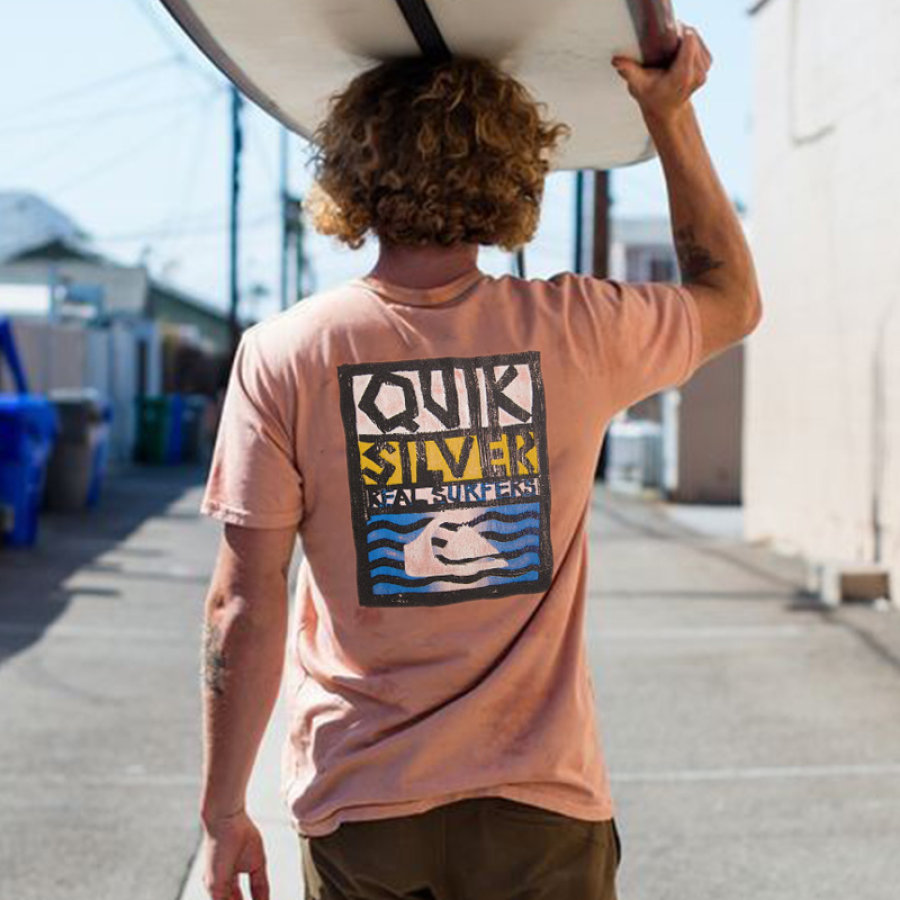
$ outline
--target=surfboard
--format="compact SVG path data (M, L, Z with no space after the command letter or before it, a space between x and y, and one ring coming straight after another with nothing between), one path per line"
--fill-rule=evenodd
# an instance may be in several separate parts
M295 133L309 139L326 111L327 98L360 72L382 59L422 54L439 59L455 53L489 58L521 81L546 106L550 117L570 124L573 132L553 161L554 169L609 168L632 164L655 155L638 109L609 63L614 53L626 54L650 64L662 65L672 57L679 43L671 0L160 0L200 49L244 94Z

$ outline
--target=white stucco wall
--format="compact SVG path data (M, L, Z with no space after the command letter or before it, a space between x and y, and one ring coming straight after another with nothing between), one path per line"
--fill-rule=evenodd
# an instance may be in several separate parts
M747 535L811 557L874 560L873 496L880 498L881 558L891 565L895 591L900 584L900 89L900 3L884 0L770 0L754 16L754 103L753 242L764 295L765 318L747 345L743 487Z

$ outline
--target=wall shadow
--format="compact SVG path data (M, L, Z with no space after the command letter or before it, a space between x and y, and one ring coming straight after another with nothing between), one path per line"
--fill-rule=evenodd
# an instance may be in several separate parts
M169 467L130 466L107 476L99 503L95 508L75 513L44 512L41 516L37 543L31 548L0 546L0 665L41 639L45 631L68 607L74 594L104 597L115 603L121 592L105 587L80 587L75 592L64 587L65 581L79 569L108 574L111 565L95 560L116 547L117 553L141 559L149 571L156 560L166 552L152 547L118 548L121 543L149 518L174 514L180 518L196 517L200 514L178 509L169 514L168 509L187 490L203 483L208 469L203 465L184 465Z

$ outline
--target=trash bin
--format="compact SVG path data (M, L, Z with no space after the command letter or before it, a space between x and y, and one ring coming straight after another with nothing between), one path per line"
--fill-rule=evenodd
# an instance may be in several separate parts
M181 462L184 444L184 431L185 397L180 394L166 394L168 425L163 461L170 464Z
M86 502L88 507L96 506L100 498L103 480L106 471L109 454L110 432L112 417L112 405L110 401L104 401L100 411L101 419L97 426L100 433L100 438L96 446L94 457L90 483Z
M201 460L203 449L203 432L204 416L208 400L205 396L197 394L185 395L182 419L182 460L188 462L197 462Z
M108 437L109 405L96 390L90 389L55 390L48 396L56 409L60 429L48 466L45 502L47 508L60 511L82 510L99 498L99 488Z
M32 545L36 539L39 510L46 481L47 465L58 429L57 414L54 406L46 397L28 394L0 394L0 524L0 528L5 542L11 545Z
M161 463L165 461L168 444L169 420L169 404L166 396L162 395L136 397L137 429L135 451L135 461L146 463Z
M137 437L135 447L135 460L139 462L173 464L198 461L202 451L202 436L203 418L207 401L203 395L172 394L147 396L136 398L137 420Z

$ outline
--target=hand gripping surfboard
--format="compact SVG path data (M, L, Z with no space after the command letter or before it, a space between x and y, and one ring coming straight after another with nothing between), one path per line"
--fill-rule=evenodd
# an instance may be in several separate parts
M663 65L673 56L679 40L670 0L161 0L184 30L217 67L251 99L294 132L309 139L326 111L326 99L362 70L385 58L423 54L438 58L456 53L489 58L523 82L537 99L547 104L549 116L570 124L573 135L563 143L553 165L556 169L607 168L631 164L655 155L639 111L609 62L615 52L627 54L648 64Z

